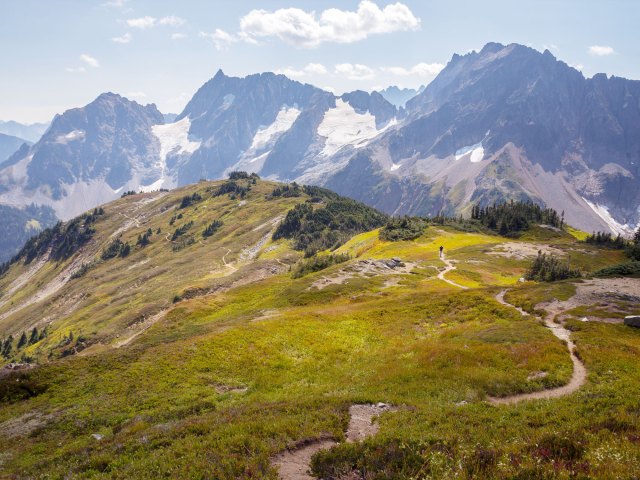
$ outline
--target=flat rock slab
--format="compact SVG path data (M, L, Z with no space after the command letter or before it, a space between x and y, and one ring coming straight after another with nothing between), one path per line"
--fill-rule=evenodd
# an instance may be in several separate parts
M640 328L640 316L636 315L634 316L626 316L624 320L624 324L628 326L639 328Z

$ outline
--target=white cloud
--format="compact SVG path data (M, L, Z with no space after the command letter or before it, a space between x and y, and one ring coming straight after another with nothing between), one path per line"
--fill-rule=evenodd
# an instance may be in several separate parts
M584 69L584 65L582 64L570 64L569 66L582 72Z
M82 54L81 53L80 58L83 62L89 66L94 68L98 68L100 65L97 59L87 54Z
M410 68L398 67L383 67L382 70L398 76L408 76L431 77L437 75L444 67L444 65L440 63L433 63L429 64L425 63L419 63Z
M86 68L81 66L77 67L69 67L65 68L66 71L72 73L84 73L86 72Z
M118 37L113 37L111 40L116 43L125 44L129 43L132 39L132 35L128 32Z
M126 22L129 27L141 29L153 28L156 24L157 19L153 17L149 16L144 17L137 18L131 19L127 19Z
M166 16L159 19L155 17L147 16L137 18L127 19L126 23L130 28L149 29L158 26L180 27L187 23L183 18L171 15L172 16Z
M158 19L158 24L164 26L178 27L183 26L186 22L187 21L182 18L171 15L173 16L168 16L164 17L159 20Z
M174 33L169 37L173 40L178 40L183 39L187 37L187 35L183 33Z
M550 44L544 44L543 46L543 50L555 51L559 51L559 47L556 44L552 43Z
M327 69L324 65L317 63L310 63L301 69L296 69L292 67L286 67L278 70L274 73L282 74L288 77L293 78L297 78L304 77L310 75L324 75L328 73Z
M237 42L237 38L225 31L221 29L217 29L212 33L200 32L199 37L208 39L212 41L216 49L220 51L225 50L233 43Z
M374 75L374 70L366 65L358 64L343 63L335 65L335 73L346 77L351 80L366 80L372 78Z
M594 46L589 46L587 51L589 55L596 56L606 56L611 55L615 53L614 49L612 47L608 46L592 45Z
M325 42L350 43L366 39L370 35L419 29L420 19L415 16L407 6L399 2L380 8L370 0L361 0L356 11L348 11L332 8L322 11L318 17L315 11L308 12L298 8L285 8L271 12L264 10L252 10L240 20L240 38L254 42L260 38L275 37L285 42L299 47L310 48Z

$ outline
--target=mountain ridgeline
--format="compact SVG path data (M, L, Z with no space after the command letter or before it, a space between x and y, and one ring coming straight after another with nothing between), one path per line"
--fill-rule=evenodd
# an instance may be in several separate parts
M115 94L105 93L85 107L73 109L57 116L40 140L33 145L25 144L0 166L0 203L14 206L43 205L52 208L63 221L120 196L125 191L148 191L178 187L204 179L224 178L230 171L243 170L273 179L323 186L393 215L469 215L472 204L487 206L505 201L528 201L563 212L568 222L587 231L608 231L629 235L640 221L640 137L640 82L599 74L589 79L548 52L542 53L522 45L489 43L481 51L455 56L430 84L418 93L387 90L381 93L356 91L339 96L271 72L234 78L219 71L197 91L179 115L166 117L153 105L143 106ZM392 95L406 92L404 108Z

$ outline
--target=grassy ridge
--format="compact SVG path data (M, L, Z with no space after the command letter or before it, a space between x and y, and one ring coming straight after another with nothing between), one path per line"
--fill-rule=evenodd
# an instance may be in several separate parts
M393 478L630 478L640 469L640 408L635 393L640 383L636 366L640 343L639 332L617 325L569 321L579 352L589 371L589 382L579 393L562 399L497 408L483 401L487 396L534 391L567 383L572 365L564 345L536 320L498 303L493 296L505 286L514 287L532 260L500 254L506 243L552 245L580 269L591 271L619 262L623 252L598 250L577 242L568 234L533 228L516 241L482 233L465 233L449 227L430 226L410 240L386 241L374 230L354 236L332 253L351 259L294 279L291 271L302 256L289 241L269 239L280 217L310 196L273 196L274 183L259 181L242 198L210 194L211 184L200 184L168 193L129 196L108 206L86 251L91 260L116 238L133 245L151 227L150 244L133 248L129 255L97 263L83 277L69 282L49 300L34 304L0 321L1 328L22 328L49 310L60 312L41 351L72 331L95 340L79 354L52 361L0 384L0 476L30 478L278 478L269 460L273 454L302 441L328 435L342 441L351 403L387 401L404 408L381 417L381 432L362 445L342 446L314 461L316 471L332 475L342 466L362 465ZM536 304L553 297L565 300L576 291L572 283L540 284L526 283L508 292L506 299L532 312ZM416 265L411 274L356 274L320 289L313 286L319 279L338 277L360 261L397 257ZM78 258L44 265L21 290L10 295L15 303L31 295ZM446 277L472 289L464 291L437 279L439 245L458 268ZM111 348L162 308L167 313L122 349ZM193 221L183 236L193 235L195 242L174 253L170 239L174 230ZM0 279L5 292L29 266L20 266ZM216 220L221 222L207 239L201 233ZM180 209L182 198L202 198ZM10 302L0 306L0 315L13 309ZM176 293L185 300L171 304ZM28 388L6 390L16 383Z

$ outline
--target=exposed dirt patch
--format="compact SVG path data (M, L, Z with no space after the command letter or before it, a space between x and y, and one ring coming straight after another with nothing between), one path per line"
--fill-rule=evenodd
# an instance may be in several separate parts
M160 311L157 313L148 317L141 322L135 324L127 328L127 330L123 333L124 337L116 342L113 346L115 348L120 348L129 344L136 338L145 332L165 316L168 310L166 309Z
M37 429L46 425L53 417L54 415L33 411L16 418L10 419L0 424L0 434L6 438L11 439L28 436Z
M398 275L409 274L418 265L413 262L404 262L397 258L382 260L361 260L351 263L333 274L319 279L312 283L308 290L314 288L321 290L330 285L340 285L353 278L364 277ZM398 283L385 285L392 286Z
M537 256L539 251L546 254L551 254L559 257L564 256L564 252L559 249L545 245L541 245L522 242L508 242L493 246L488 253L492 255L503 256L503 257L520 259L522 260Z
M248 387L244 386L234 386L222 384L214 384L214 388L217 394L235 393L236 394L245 393L248 391Z

